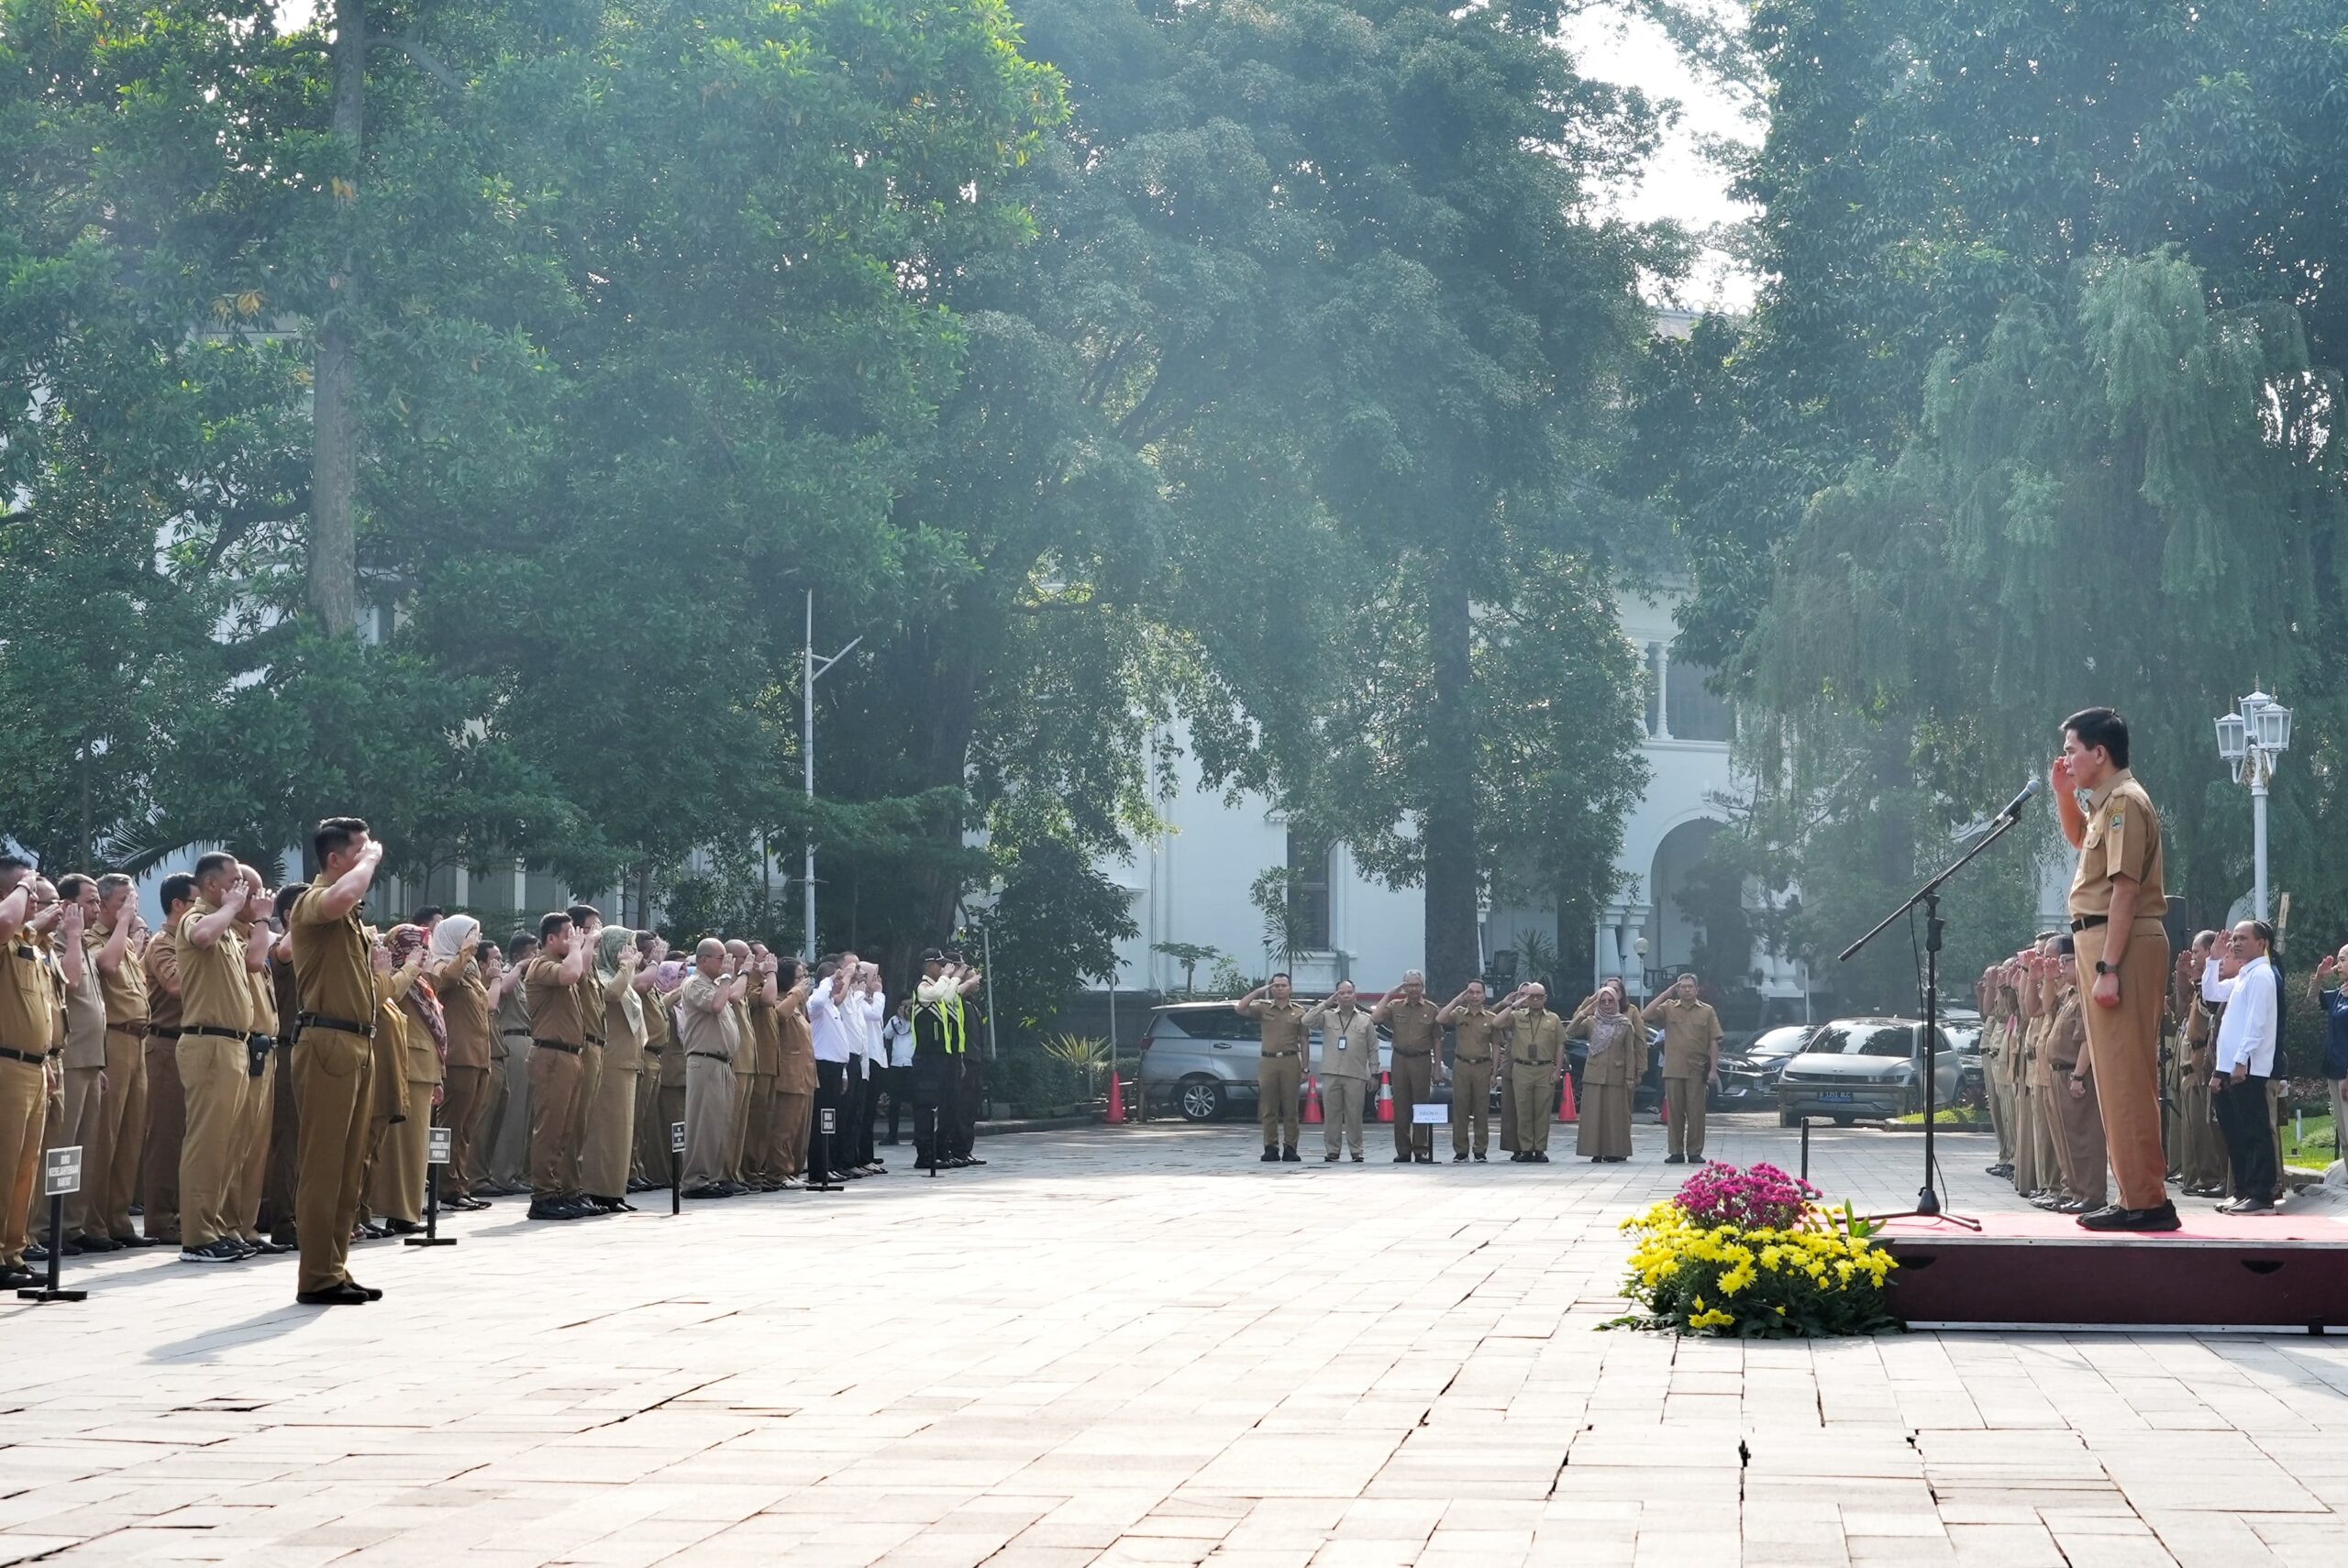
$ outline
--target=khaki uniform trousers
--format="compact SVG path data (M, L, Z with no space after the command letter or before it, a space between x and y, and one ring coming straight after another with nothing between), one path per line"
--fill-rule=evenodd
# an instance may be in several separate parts
M2022 1075L2014 1085L2013 1097L2016 1114L2015 1129L2016 1147L2012 1181L2017 1193L2027 1195L2041 1190L2045 1184L2040 1174L2038 1124L2040 1103L2036 1091L2028 1082L2026 1063Z
M534 1199L554 1198L577 1190L570 1186L578 1165L577 1137L585 1070L581 1052L536 1043L530 1050L530 1088L529 1181Z
M1472 1152L1480 1156L1488 1152L1490 1138L1490 1115L1493 1065L1490 1059L1478 1060L1456 1059L1452 1066L1452 1143L1456 1154L1470 1152L1472 1132ZM1503 1107L1503 1121L1506 1118L1507 1107Z
M2121 1002L2108 1009L2088 999L2083 1007L2094 1083L2106 1133L2111 1173L2121 1206L2131 1209L2157 1208L2167 1202L2165 1185L2165 1159L2160 1143L2157 1048L2159 1025L2170 960L2170 944L2160 927L2141 922L2130 936L2120 970ZM2098 926L2077 932L2074 942L2083 987L2088 986L2107 946L2108 928Z
M1663 1079L1667 1124L1667 1140L1668 1154L1700 1160L1705 1142L1708 1085L1706 1077L1675 1077Z
M805 1173L813 1116L814 1095L810 1092L794 1092L778 1089L775 1098L775 1132L774 1145L779 1176L796 1180Z
M134 1239L138 1231L128 1211L135 1196L145 1133L147 1100L143 1035L108 1027L105 1043L107 1089L100 1103L99 1130L84 1157L85 1180L94 1184L90 1196L92 1234L102 1232L116 1240Z
M27 1220L39 1187L43 1133L49 1098L44 1066L0 1057L0 1263L21 1267L28 1239Z
M103 1227L91 1202L97 1154L95 1146L101 1135L104 1068L98 1067L68 1067L62 1073L61 1101L44 1135L44 1149L81 1146L83 1153L83 1180L80 1189L66 1197L63 1212L64 1236L69 1241L101 1233ZM47 1245L57 1246L57 1238L48 1234L48 1206L36 1194L36 1225Z
M1260 1059L1258 1072L1259 1122L1263 1145L1293 1149L1298 1143L1301 1121L1299 1109L1302 1075L1301 1054L1297 1052L1264 1054Z
M377 1216L414 1224L422 1222L430 1134L435 1111L431 1102L437 1085L433 1079L407 1077L407 1110L404 1119L390 1125L382 1137L368 1183L368 1206Z
M690 1191L728 1179L737 1122L737 1077L730 1062L705 1053L690 1053L687 1061L686 1102L687 1145L683 1164L683 1190Z
M184 1032L176 1043L174 1058L186 1117L181 1148L179 1191L183 1248L205 1247L236 1229L228 1215L229 1188L248 1086L248 1051L245 1039Z
M508 1055L504 1072L504 1090L497 1106L497 1132L483 1152L493 1181L501 1186L525 1188L528 1183L530 1133L533 1122L530 1100L531 1072L529 1060L537 1052L526 1039L508 1036Z
M509 1088L510 1070L506 1060L493 1056L485 1073L470 1143L470 1162L463 1174L468 1194L476 1188L502 1185L497 1169L497 1155L510 1100Z
M633 1176L660 1186L667 1185L670 1174L668 1143L665 1125L660 1124L662 1109L659 1086L662 1058L667 1049L682 1049L674 1046L658 1049L648 1047L636 1099L637 1111L631 1163Z
M273 1086L260 1210L257 1224L282 1243L295 1237L294 1207L299 1177L299 1133L298 1098L294 1088L294 1047L281 1033L271 1068Z
M452 1066L445 1068L443 1106L434 1114L435 1124L446 1127L450 1132L449 1162L442 1173L443 1196L469 1196L477 1159L477 1141L491 1071L485 1067Z
M1324 1076L1321 1080L1324 1107L1324 1153L1333 1157L1344 1147L1358 1158L1364 1154L1364 1112L1373 1088L1368 1081L1358 1077Z
M2085 1094L2071 1093L2068 1066L2058 1061L2054 1089L2050 1093L2059 1136L2057 1149L2066 1193L2096 1208L2104 1207L2108 1194L2105 1132L2092 1086Z
M569 1147L570 1163L568 1192L583 1193L588 1130L604 1074L604 1047L591 1043L581 1055L582 1074L572 1104Z
M145 1235L150 1241L176 1242L181 1240L182 1149L185 1132L185 1104L179 1073L175 1038L149 1037L142 1047L148 1092L140 1176Z
M1511 1067L1512 1110L1519 1152L1546 1153L1556 1108L1556 1077L1553 1068L1517 1063Z
M2003 1057L2001 1053L1985 1055L1983 1066L1984 1096L1998 1143L1998 1164L2010 1164L2013 1158L2014 1148L2013 1127L2014 1111L2010 1081L2005 1074Z
M1514 1153L1519 1149L1512 1074L1512 1068L1509 1058L1503 1050L1496 1064L1496 1075L1500 1088L1501 1121L1500 1146L1502 1152Z
M634 1141L637 1097L639 1090L640 1069L606 1066L602 1074L586 1133L586 1147L582 1173L582 1191L604 1198L626 1198Z
M742 1183L748 1173L752 1123L757 1108L755 1075L756 1044L746 1029L730 1066L736 1079L723 1179Z
M227 1233L255 1244L260 1240L259 1222L268 1172L275 1106L278 1052L272 1048L264 1058L260 1076L252 1077L248 1059L245 1088L235 1132L224 1218Z
M1390 1077L1394 1118L1393 1126L1394 1147L1397 1156L1417 1154L1433 1155L1433 1129L1414 1126L1414 1106L1432 1098L1433 1055L1412 1055L1397 1051L1391 1054Z
M313 1024L303 1029L293 1053L293 1085L298 1103L298 1175L295 1186L295 1227L299 1253L298 1291L325 1290L349 1279L348 1262L350 1236L360 1209L361 1178L371 1136L373 1082L372 1047L365 1037Z
M781 1176L778 1144L777 1105L777 1074L753 1071L741 1086L748 1098L745 1110L740 1119L744 1131L744 1150L739 1178L746 1181L773 1181Z

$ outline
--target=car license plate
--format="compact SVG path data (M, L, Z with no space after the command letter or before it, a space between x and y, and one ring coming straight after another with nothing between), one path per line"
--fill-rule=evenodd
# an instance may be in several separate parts
M1852 1101L1855 1096L1849 1091L1822 1091L1817 1098L1822 1102L1836 1103L1844 1103Z

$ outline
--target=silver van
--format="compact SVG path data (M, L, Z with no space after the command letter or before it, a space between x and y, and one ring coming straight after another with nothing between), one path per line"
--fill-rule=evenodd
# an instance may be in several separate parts
M1137 1090L1150 1112L1170 1111L1191 1122L1213 1121L1230 1113L1254 1114L1258 1099L1260 1031L1258 1021L1239 1015L1230 1000L1168 1004L1157 1008L1140 1043ZM1381 1071L1389 1065L1387 1033L1379 1029ZM1363 996L1361 1006L1375 1006L1375 996Z

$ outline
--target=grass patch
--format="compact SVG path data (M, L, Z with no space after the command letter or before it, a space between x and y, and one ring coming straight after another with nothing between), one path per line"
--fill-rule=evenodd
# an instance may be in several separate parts
M2304 1122L2303 1139L2294 1139L2294 1122L2287 1119L2282 1124L2283 1158L2286 1164L2322 1169L2340 1157L2334 1151L2332 1117L2308 1117Z
M1986 1110L1975 1107L1942 1109L1936 1112L1933 1122L1936 1126L1988 1127L1992 1123ZM1921 1112L1896 1118L1896 1125L1922 1126L1924 1119Z

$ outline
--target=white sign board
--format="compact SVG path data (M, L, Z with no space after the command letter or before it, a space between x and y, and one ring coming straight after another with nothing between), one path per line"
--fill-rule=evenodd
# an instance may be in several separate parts
M1412 1107L1412 1121L1414 1125L1449 1125L1449 1106L1437 1102L1420 1102Z

